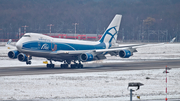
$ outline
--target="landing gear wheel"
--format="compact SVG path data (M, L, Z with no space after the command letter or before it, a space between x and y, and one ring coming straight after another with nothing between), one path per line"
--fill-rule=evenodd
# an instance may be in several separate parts
M78 68L83 68L83 65L82 64L78 64Z
M54 66L56 65L52 64L52 60L50 58L49 61L50 59L50 64L45 65L48 67L46 68L54 68Z
M47 68L54 68L54 64L47 64Z
M71 64L71 68L77 68L78 67L77 64Z
M59 67L64 68L68 68L68 64L61 64L61 66Z
M83 68L83 65L81 64L71 64L71 68Z
M27 66L29 64L30 66L31 62L32 61L26 61Z

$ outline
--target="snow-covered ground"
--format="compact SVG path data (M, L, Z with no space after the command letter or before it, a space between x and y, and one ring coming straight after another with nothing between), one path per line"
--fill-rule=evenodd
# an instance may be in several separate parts
M152 99L165 99L166 95L165 91L166 85L165 81L167 76L163 73L164 69L155 69L153 70L137 70L123 71L107 72L85 73L75 73L47 75L15 76L8 76L0 77L0 100L29 100L27 99L40 100L45 99L45 100L76 101L104 101L104 100L108 101L110 100L115 101L119 100L120 101L129 100L129 91L127 88L129 82L140 82L144 84L138 91L134 92L133 99L137 100L136 96L141 96L141 100ZM179 82L180 74L180 68L173 68L168 75L168 99L175 98L180 99L180 80ZM146 79L146 77L150 77L150 79Z
M164 69L155 69L151 70L135 70L123 71L105 72L83 73L54 74L43 75L39 75L5 76L0 77L0 100L31 100L29 99L38 100L48 100L46 101L52 100L57 101L55 100L66 101L108 101L110 100L115 101L119 100L120 101L129 100L129 91L127 88L129 82L140 82L144 84L138 91L134 92L133 100L139 100L135 97L138 95L141 96L141 100L152 99L165 99L166 95L165 91L166 85L165 81L166 75L163 73ZM136 59L140 60L151 59L180 59L180 44L164 44L166 45L158 46L141 48L137 48L138 52L128 59L122 59L118 57L109 57L108 55L108 60L98 61L101 62L112 62L111 59L113 59L113 62L122 62L135 61ZM168 78L168 97L169 99L173 98L180 99L180 68L174 68L168 72ZM7 58L8 49L4 47L0 47L0 67L25 65L25 63L21 62L17 60ZM35 65L43 65L42 62L46 59L37 58L33 58L32 63ZM150 79L146 79L146 77L150 77Z

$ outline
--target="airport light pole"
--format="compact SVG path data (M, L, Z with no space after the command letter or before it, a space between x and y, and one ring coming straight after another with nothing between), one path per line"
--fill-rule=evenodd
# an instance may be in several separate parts
M48 24L50 25L46 25L50 27L50 37L51 35L51 26L55 26L52 24Z
M20 40L21 28L19 28L19 29L19 33L18 37Z
M24 35L26 32L26 27L29 27L25 25L26 26L21 26L24 27Z
M166 73L166 96L165 100L167 101L168 100L167 97L167 73L170 73L166 70L168 70L172 69L166 66L165 71L162 72L165 73Z
M73 24L75 27L75 40L76 38L76 26L80 24L76 23L73 23Z

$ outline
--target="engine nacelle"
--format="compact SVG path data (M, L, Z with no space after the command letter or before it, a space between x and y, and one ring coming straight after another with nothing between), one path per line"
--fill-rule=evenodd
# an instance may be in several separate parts
M125 50L120 50L119 52L119 56L122 58L128 58L133 55L133 54L134 53L129 50L123 49Z
M8 52L8 57L12 59L16 59L19 53L19 51L15 50L11 51Z
M27 60L27 56L25 54L21 53L18 55L18 60L22 62L28 61Z
M92 61L94 58L93 54L89 53L84 53L80 55L80 57L81 61L85 62L86 61Z

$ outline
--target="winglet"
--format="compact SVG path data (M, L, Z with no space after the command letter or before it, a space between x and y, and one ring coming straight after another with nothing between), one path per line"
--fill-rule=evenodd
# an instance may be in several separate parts
M172 43L175 41L176 37L175 37L169 42Z
M13 39L9 39L7 43L7 44L11 44L12 40Z

